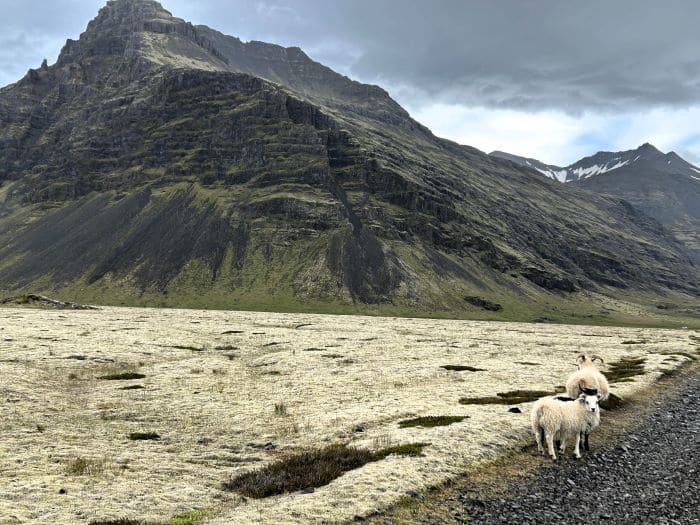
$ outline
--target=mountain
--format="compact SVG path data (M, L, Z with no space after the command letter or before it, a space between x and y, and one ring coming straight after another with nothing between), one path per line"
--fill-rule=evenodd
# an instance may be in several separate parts
M59 298L115 304L432 314L480 315L475 297L504 304L501 316L526 320L539 312L556 319L587 315L605 317L616 307L601 294L625 299L665 295L682 298L698 294L698 271L681 244L655 222L616 197L599 196L540 177L523 177L519 166L434 136L378 87L355 82L310 59L301 49L240 40L176 18L152 0L111 0L76 41L68 40L55 64L31 69L21 80L0 90L0 288L4 293L28 291L50 293Z
M489 155L510 161L522 166L534 169L546 176L557 181L562 182L566 182L567 171L566 169L553 165L546 164L535 159L523 157L500 151L492 151Z
M569 182L591 191L608 194L623 199L658 221L673 232L677 238L684 242L700 263L700 169L686 161L674 152L663 153L648 142L636 149L620 152L599 152L576 162L558 172L556 167L549 166L534 159L527 159L501 152L494 152L490 155L508 159L523 166L533 167L542 173L557 180Z
M700 170L673 152L665 154L647 143L634 151L618 154L620 167L605 172L579 179L574 183L586 189L619 197L627 201L645 213L656 219L669 229L692 250L697 261L700 262Z

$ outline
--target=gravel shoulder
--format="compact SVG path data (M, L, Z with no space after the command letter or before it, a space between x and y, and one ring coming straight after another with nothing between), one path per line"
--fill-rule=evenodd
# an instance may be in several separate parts
M630 524L648 523L661 524L700 524L700 390L700 366L695 364L673 376L661 380L617 410L604 414L603 424L591 437L591 450L580 460L574 459L567 450L567 457L555 463L538 454L533 444L478 470L466 473L463 477L428 493L411 495L389 512L370 518L369 523L387 525L410 523L417 524L468 523L473 524L519 524L593 523Z

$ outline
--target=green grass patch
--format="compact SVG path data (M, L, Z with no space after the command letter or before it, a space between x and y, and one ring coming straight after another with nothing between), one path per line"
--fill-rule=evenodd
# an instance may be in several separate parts
M98 377L98 379L107 380L127 380L142 379L146 377L146 375L140 373L132 372L122 372L118 373L110 374Z
M376 452L337 444L317 449L312 449L277 461L260 469L236 476L223 483L223 488L251 498L262 498L312 487L320 487L326 485L346 472L359 468L368 463L383 459L392 454L414 456L419 455L426 444L419 443L387 447Z
M213 511L205 509L193 509L184 513L175 515L169 520L168 525L196 525L200 523L205 519L214 515Z
M425 416L404 420L399 422L399 428L421 427L428 428L440 426L446 426L460 422L467 418L469 416Z
M515 390L503 393L499 393L495 396L481 397L474 397L470 398L466 397L460 398L459 403L462 404L474 404L478 405L493 404L501 404L505 405L510 404L519 404L534 401L545 396L553 395L553 392L547 391L531 390Z

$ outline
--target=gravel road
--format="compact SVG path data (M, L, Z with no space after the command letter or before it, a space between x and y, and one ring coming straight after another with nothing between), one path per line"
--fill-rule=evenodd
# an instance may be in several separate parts
M596 447L595 434L591 437L592 451L585 453L582 460L567 458L557 463L541 458L542 465L508 481L496 491L482 491L478 485L465 480L446 493L426 501L420 513L409 518L384 518L384 524L403 523L437 524L444 523L465 523L486 525L583 523L638 524L700 524L700 372L696 371L669 385L669 392L645 404L643 412L632 407L626 418L632 420L631 430ZM612 415L608 424L616 424Z

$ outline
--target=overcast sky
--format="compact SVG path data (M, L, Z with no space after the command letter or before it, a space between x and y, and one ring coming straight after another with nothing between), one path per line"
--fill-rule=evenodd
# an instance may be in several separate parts
M700 163L700 3L695 0L585 0L163 0L163 6L177 16L247 40L260 40L302 48L313 58L354 79L381 85L417 119L441 136L488 151L499 149L563 166L599 150L633 149L647 140L666 152L673 149L692 162ZM53 64L66 38L76 38L105 2L97 0L0 0L0 86L14 82L45 57Z

